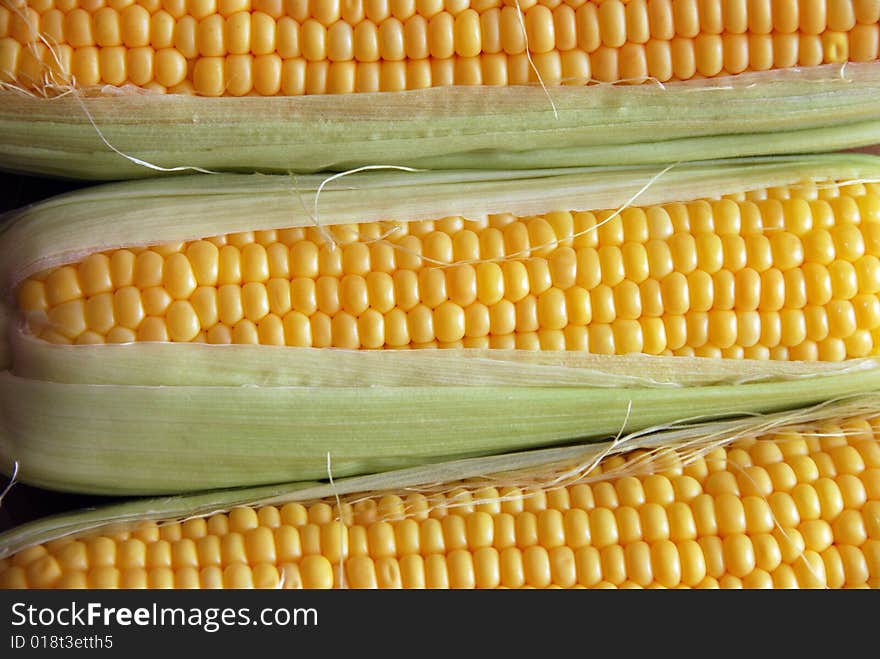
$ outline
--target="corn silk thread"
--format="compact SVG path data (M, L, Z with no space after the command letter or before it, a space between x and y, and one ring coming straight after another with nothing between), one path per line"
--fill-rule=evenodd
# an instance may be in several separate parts
M320 194L328 183L346 176L369 170L387 169L408 172L420 172L424 170L395 165L369 165L331 175L320 183L314 197L314 214L308 212L301 192L296 186L296 178L291 172L290 176L293 184L292 192L299 198L300 203L316 228L334 248L338 246L338 241L327 229L327 225L321 223L318 202ZM522 251L495 258L460 260L445 262L420 254L385 239L398 229L393 227L379 237L361 242L365 244L384 243L404 254L418 257L425 262L443 268L459 265L474 265L482 263L499 262L528 258L530 252ZM597 230L605 224L612 221L633 204L665 174L681 163L680 161L668 165L649 179L638 191L606 218L592 226L543 244L530 246L529 251L554 247L562 240L573 239Z
M16 459L13 463L13 468L11 476L9 481L0 494L0 507L4 499L11 490L16 483L17 485L17 477L19 469L19 463Z

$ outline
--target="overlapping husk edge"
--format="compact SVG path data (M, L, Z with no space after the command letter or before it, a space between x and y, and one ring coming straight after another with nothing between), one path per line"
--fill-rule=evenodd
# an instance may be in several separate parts
M124 88L70 89L60 96L45 98L14 90L0 93L0 160L5 170L84 179L140 178L203 168L218 171L298 172L341 171L370 164L394 164L433 169L525 169L595 165L627 165L725 157L804 153L852 148L880 142L880 62L867 62L777 70L667 84L566 86L450 87L399 92L291 97L208 98L182 95L159 95Z
M390 493L445 493L461 488L476 490L482 487L563 487L582 482L594 482L630 475L650 474L662 467L672 451L683 465L720 446L725 446L741 438L762 437L772 441L774 434L791 430L810 433L823 421L862 417L870 419L880 416L880 394L860 394L826 401L816 405L787 411L710 423L674 422L632 433L622 432L608 441L450 461L350 478L336 478L332 452L326 458L327 472L322 481L296 482L253 488L220 490L195 494L135 500L43 518L0 534L0 561L28 547L70 535L110 534L126 530L144 521L170 522L224 512L238 506L282 505L289 502L310 502L323 499L335 504ZM644 451L642 457L614 470L595 470L605 457L634 450Z

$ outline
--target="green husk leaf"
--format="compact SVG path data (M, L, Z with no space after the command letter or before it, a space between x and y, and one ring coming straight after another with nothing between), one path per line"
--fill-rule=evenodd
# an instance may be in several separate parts
M681 420L705 420L795 408L836 397L880 389L880 368L853 375L826 375L789 381L696 387L645 388L456 386L364 387L158 386L63 384L0 375L0 459L8 473L17 460L20 481L59 490L109 494L155 494L315 479L325 477L328 452L332 457L334 475L349 476L472 456L487 455L600 438Z
M627 434L615 440L457 460L348 478L334 477L333 482L297 482L251 488L230 489L160 498L140 499L39 519L0 534L0 560L28 547L66 536L85 533L111 533L144 521L172 521L226 512L236 506L282 505L289 502L306 502L350 495L367 496L374 493L428 491L453 487L460 481L476 480L490 484L498 481L515 484L542 485L559 481L559 471L571 473L576 468L580 478L589 477L589 471L581 468L605 456L638 449L685 449L692 454L695 448L722 445L741 437L759 436L789 428L798 428L828 419L880 414L880 395L865 394L831 401L805 408L732 420L689 424L680 423ZM336 475L335 463L330 463L332 474Z
M166 173L155 168L197 167L225 171L302 172L341 171L364 165L391 164L428 168L483 169L664 163L687 160L782 153L804 153L857 147L880 142L880 63L868 62L751 73L663 85L567 87L448 87L405 92L291 97L208 98L134 93L93 96L75 92L49 100L11 91L0 94L0 167L7 170L89 179L148 177Z
M880 156L841 154L682 163L670 166L610 167L494 172L436 172L364 171L329 181L317 195L326 176L203 175L108 184L59 196L15 213L3 239L17 248L0 253L0 280L11 285L35 271L73 261L92 251L179 241L238 231L347 223L433 219L455 215L478 219L492 213L510 213L525 216L563 209L573 210L618 208L632 201L639 205L659 204L747 191L758 188L847 179L880 179Z
M19 377L63 383L99 384L228 386L365 387L452 386L640 387L649 388L696 386L805 379L820 375L849 375L855 378L880 367L876 358L851 359L841 363L675 357L634 354L628 355L603 355L566 351L535 351L488 349L436 350L390 350L372 351L257 345L223 345L170 343L110 344L73 346L55 345L18 332L12 334L13 373Z

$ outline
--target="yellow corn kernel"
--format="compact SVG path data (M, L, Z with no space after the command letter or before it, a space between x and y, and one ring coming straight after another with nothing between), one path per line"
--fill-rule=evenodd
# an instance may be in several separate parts
M45 4L43 0L25 0L22 12L4 12L0 32L6 44L0 49L0 75L32 90L44 85L44 76L32 74L28 51L41 33L50 43L70 46L72 78L80 85L131 83L150 90L174 93L187 89L203 95L339 93L400 90L454 84L523 84L540 80L545 84L587 84L590 80L640 82L653 78L661 82L834 62L877 60L879 32L872 2L724 2L677 0L579 2L452 4L435 1L391 9L389 3L283 3L279 0L252 2L135 3L131 2L77 6L76 2ZM123 48L103 54L103 74L99 69L99 49ZM120 62L127 63L128 75L121 74Z
M697 201L621 212L555 212L542 217L493 216L490 222L464 224L461 217L416 223L385 235L379 225L333 227L341 246L329 245L320 231L297 229L240 234L210 237L173 246L95 254L21 282L18 293L21 312L43 312L28 316L31 331L47 340L96 343L138 340L232 342L377 349L437 345L504 348L714 356L732 358L836 360L877 354L873 339L880 324L880 305L875 298L880 286L880 243L865 239L852 220L875 194L867 187L842 185L830 201L816 200L825 220L805 224L802 207L786 188L750 192L752 200ZM792 231L766 231L763 227L789 227Z

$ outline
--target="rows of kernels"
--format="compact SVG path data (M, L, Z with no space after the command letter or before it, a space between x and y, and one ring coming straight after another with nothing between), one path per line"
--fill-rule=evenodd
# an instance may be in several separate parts
M378 495L337 505L337 501L233 509L231 513L167 524L144 523L129 532L60 540L22 551L0 565L0 585L8 587L211 587L359 588L684 587L760 588L805 587L880 587L880 422L861 418L819 424L810 429L745 439L683 462L669 449L654 458L655 473L644 474L644 451L606 459L583 483L547 490L485 485L462 487L443 494ZM634 475L618 475L628 468Z
M141 2L49 2L29 0L21 11L0 7L0 78L34 88L49 75L58 83L74 77L80 85L129 83L154 90L209 95L286 95L408 89L455 84L522 84L537 81L536 67L545 83L655 79L665 81L834 62L875 60L880 46L880 13L874 0L765 0L726 2L719 0L576 0L443 2L439 0L356 1L248 0L230 3L145 0Z
M20 307L29 313L32 330L47 340L64 343L148 341L186 341L353 348L466 347L581 350L596 353L635 353L834 361L875 354L880 331L880 195L876 184L764 190L733 198L600 212L553 212L541 217L492 216L481 222L458 218L399 224L372 224L244 233L146 249L124 249L90 256L79 264L64 266L26 280L19 290Z

